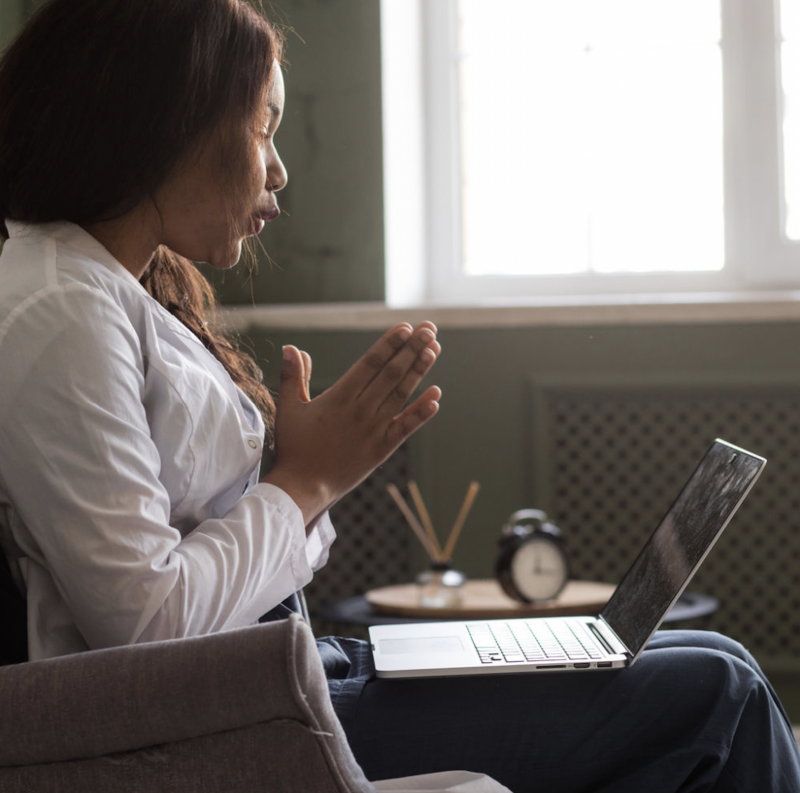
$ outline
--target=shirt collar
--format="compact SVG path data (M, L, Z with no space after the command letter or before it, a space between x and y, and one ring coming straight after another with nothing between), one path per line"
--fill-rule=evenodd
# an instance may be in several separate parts
M7 220L6 224L9 234L9 239L20 239L26 237L44 236L52 238L69 248L98 262L104 266L117 276L143 289L134 275L121 264L103 245L77 224L67 221L58 221L38 224L34 224L13 220Z

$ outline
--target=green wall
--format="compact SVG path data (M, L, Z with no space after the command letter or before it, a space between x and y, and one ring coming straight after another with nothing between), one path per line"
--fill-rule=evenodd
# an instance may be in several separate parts
M285 79L287 96L284 119L275 141L289 173L289 182L279 198L284 214L261 236L268 255L259 254L260 277L251 282L243 268L220 277L212 276L227 302L320 302L383 299L383 250L380 31L379 1L375 0L281 0L272 17L285 25L286 45Z
M4 49L18 28L25 16L25 3L21 0L0 0L0 50Z

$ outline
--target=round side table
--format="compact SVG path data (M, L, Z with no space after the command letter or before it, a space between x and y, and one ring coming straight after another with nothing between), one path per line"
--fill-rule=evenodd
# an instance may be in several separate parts
M489 579L468 581L465 585L463 604L457 608L423 608L416 603L417 591L414 583L372 590L365 595L352 597L324 604L315 611L314 617L336 624L362 626L415 622L469 619L485 619L540 616L591 615L600 612L614 590L614 585L597 582L571 581L557 599L541 604L522 604L512 600L503 593L496 581ZM671 623L708 616L719 608L719 600L708 595L685 591L663 621Z

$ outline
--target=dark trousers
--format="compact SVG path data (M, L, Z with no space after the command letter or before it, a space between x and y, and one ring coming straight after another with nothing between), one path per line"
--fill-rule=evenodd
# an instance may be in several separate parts
M517 793L528 791L603 793L674 793L679 792L794 793L800 791L800 757L787 715L756 662L740 644L714 633L699 631L661 631L652 640L633 668L610 672L529 674L440 679L380 680L371 675L367 646L351 644L348 654L354 659L348 680L331 681L332 699L357 759L371 780L451 769L485 772Z

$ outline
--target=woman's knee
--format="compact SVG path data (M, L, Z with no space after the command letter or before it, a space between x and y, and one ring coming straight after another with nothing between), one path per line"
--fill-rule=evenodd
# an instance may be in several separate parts
M706 649L725 654L743 661L752 667L757 665L755 660L749 652L740 642L727 636L714 631L694 630L665 630L657 632L647 649L682 648L689 648Z
M672 695L683 703L693 702L699 711L709 713L730 708L736 709L756 690L766 687L766 682L747 652L736 642L716 634L703 637L706 641L664 647L643 655L639 663L643 666L641 672L651 678L648 682L652 689L661 690L667 699Z

